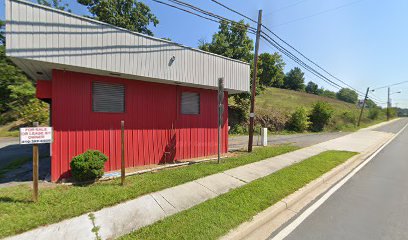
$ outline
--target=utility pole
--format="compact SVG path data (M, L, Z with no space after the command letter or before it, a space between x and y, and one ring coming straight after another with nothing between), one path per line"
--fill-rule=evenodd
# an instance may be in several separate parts
M121 185L124 186L125 182L125 123L122 119L121 124Z
M223 121L224 105L224 78L219 78L218 81L218 105L217 103L218 111L218 161L217 159L218 164L220 163L221 147L221 141L222 137L221 134Z
M357 125L359 128L361 120L363 112L365 106L369 91L369 87L368 86L365 96L365 98L364 98L361 110L358 121Z
M391 120L390 119L390 106L391 108L390 104L391 106L390 99L390 87L388 87L388 94L387 109L387 121Z
M252 83L252 87L250 113L249 137L248 146L248 152L252 152L253 139L254 129L255 106L256 85L257 74L259 45L260 37L262 22L262 10L259 10L258 19L256 38L255 48L253 76Z
M33 200L34 202L38 202L39 189L38 185L39 177L39 149L38 144L33 144ZM39 125L39 123L38 122L34 122L33 125L34 127L38 127Z

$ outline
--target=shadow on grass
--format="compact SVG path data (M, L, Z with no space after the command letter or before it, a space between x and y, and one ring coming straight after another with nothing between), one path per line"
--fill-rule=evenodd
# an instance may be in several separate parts
M16 199L8 197L0 197L0 202L5 203L35 203L31 200L26 200Z

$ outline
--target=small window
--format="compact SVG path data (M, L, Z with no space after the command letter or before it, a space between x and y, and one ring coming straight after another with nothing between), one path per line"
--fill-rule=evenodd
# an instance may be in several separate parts
M183 114L196 115L200 114L200 96L198 93L188 92L183 92L181 98L181 113Z
M125 105L124 101L125 97L125 89L124 85L118 84L111 84L107 83L93 82L92 85L92 104L93 112L106 112L119 113L123 113L125 109Z

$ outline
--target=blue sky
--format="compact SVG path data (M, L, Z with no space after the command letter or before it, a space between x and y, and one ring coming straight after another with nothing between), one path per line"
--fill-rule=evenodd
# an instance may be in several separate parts
M405 27L408 22L408 1L404 0L379 1L367 0L268 0L218 0L256 20L259 8L263 10L264 16L264 24L270 27L277 34L334 75L363 92L369 87L374 88L389 84L408 80L408 46L408 32ZM157 16L160 22L156 28L151 27L156 37L169 37L174 41L190 46L196 47L200 39L211 41L211 36L218 28L217 24L171 8L163 6L149 0L143 0ZM190 0L184 0L202 8L235 20L240 20L240 17L207 0L196 1ZM401 91L403 93L393 95L393 103L401 107L408 107L408 84L392 87L392 92ZM87 15L87 9L73 1L68 1L74 14ZM327 84L306 72L306 81L313 81L326 88L331 89ZM387 93L386 89L381 89L374 93L382 102L386 101ZM272 52L277 51L264 42L261 42L261 52ZM287 65L285 72L296 65L290 60L285 58ZM4 20L4 4L0 5L0 18Z

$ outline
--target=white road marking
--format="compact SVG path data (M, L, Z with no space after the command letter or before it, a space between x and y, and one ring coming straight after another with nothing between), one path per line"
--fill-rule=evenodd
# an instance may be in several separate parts
M297 218L293 221L276 235L269 240L282 240L285 238L293 231L309 216L324 203L327 199L347 182L351 178L359 171L368 163L383 149L397 137L401 133L408 127L408 123L397 133L388 141L375 152L366 160L351 172L334 186L327 192L323 196L307 209Z

